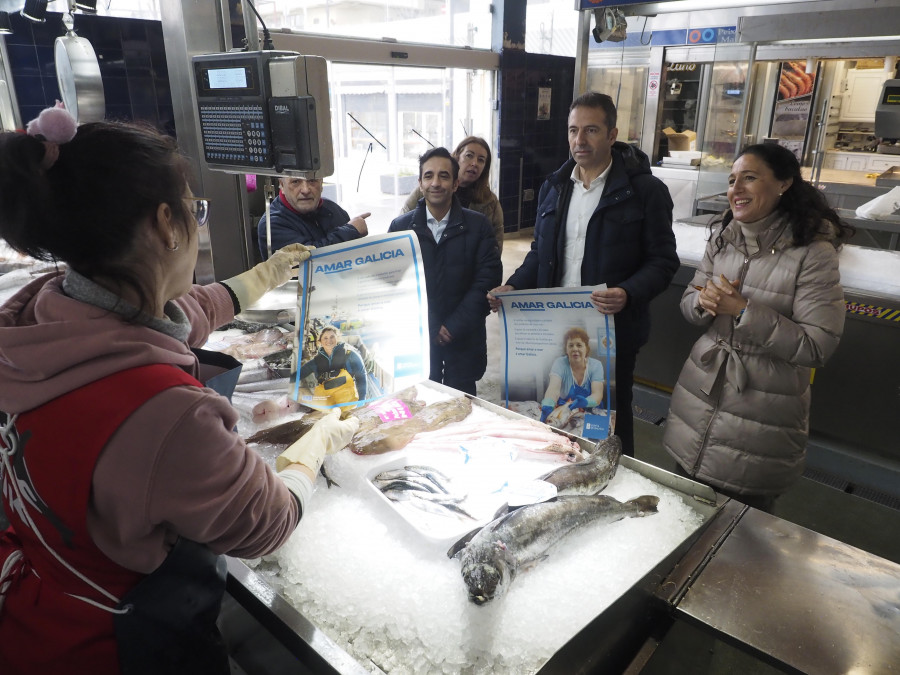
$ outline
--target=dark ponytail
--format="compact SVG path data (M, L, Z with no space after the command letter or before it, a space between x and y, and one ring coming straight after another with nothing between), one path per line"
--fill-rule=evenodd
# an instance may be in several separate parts
M41 244L41 223L51 216L51 189L47 176L41 166L46 147L40 140L22 133L2 133L0 137L0 236L13 248L21 253L43 260L53 259Z
M135 248L149 217L154 217L160 204L168 204L186 230L193 221L183 198L189 174L188 161L178 153L173 139L147 126L113 122L98 122L80 126L71 141L60 144L58 156L51 166L42 169L45 145L35 137L14 133L0 134L0 235L16 250L41 260L62 261L89 278L101 277L121 286L130 286L145 303L149 290L142 287L139 266L146 263Z

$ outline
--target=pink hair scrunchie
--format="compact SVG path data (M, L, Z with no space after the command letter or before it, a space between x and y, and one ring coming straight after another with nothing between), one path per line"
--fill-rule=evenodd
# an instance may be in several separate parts
M34 119L29 122L26 127L26 133L42 141L46 150L41 161L41 166L45 171L50 169L58 159L59 153L59 144L71 141L77 130L77 121L65 108L62 102L57 102L56 106L44 110Z

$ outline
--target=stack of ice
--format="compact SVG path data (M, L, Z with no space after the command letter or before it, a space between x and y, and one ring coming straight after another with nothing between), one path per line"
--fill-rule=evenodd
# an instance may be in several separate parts
M334 457L330 467L343 487L326 489L321 479L310 509L290 541L264 564L277 570L273 582L292 605L368 669L390 673L534 673L574 635L659 562L701 524L703 518L676 493L622 466L604 493L623 501L646 493L660 496L657 515L579 529L551 550L548 558L517 576L506 596L480 607L469 602L458 559L446 558L447 543L430 540L392 512L393 507L366 481L352 478L369 474L389 457L361 458L345 450Z

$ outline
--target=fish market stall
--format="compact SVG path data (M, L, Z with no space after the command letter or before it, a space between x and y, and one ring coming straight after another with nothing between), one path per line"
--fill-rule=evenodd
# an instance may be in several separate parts
M499 504L527 503L547 496L533 480L575 465L567 461L597 448L586 441L563 436L550 444L519 439L523 416L429 381L396 395L415 413L452 402L435 429L427 425L410 433L371 435L325 460L331 486L321 477L309 511L287 545L263 560L229 560L228 594L219 620L234 661L247 673L294 673L300 664L316 673L542 673L637 672L674 621L686 621L790 672L884 672L900 659L900 613L900 566L716 495L710 488L624 456L602 493L624 504L652 497L657 512L591 522L578 527L508 576L504 591L485 599L465 570L465 556L447 557L454 542L491 519ZM238 429L270 463L315 413L257 403L282 389L262 358L244 366L259 391L234 394L242 416ZM391 501L389 484L404 470L420 482L431 470L457 500ZM852 635L842 638L840 625L853 625ZM366 455L367 447L385 451Z
M291 540L278 552L259 561L231 561L233 599L261 622L266 633L289 635L297 658L298 635L287 627L299 623L315 627L316 640L327 638L329 649L349 657L367 673L506 673L573 672L573 663L627 663L648 632L648 602L657 586L718 510L714 491L625 457L602 494L600 518L574 529L534 562L514 570L503 591L477 604L459 558L450 558L447 551L462 535L491 521L499 506L543 499L537 477L569 464L571 450L542 451L519 437L524 418L502 408L430 382L417 385L418 396L430 405L454 398L472 407L463 420L419 435L398 450L368 456L345 449L326 460L327 473L339 486L328 488L321 478L311 506ZM376 478L412 465L440 471L451 491L466 498L450 505L459 509L442 514L387 498ZM261 443L256 448L271 462L284 446ZM653 500L652 510L640 514L628 503L636 498ZM578 439L575 452L588 452L593 446ZM607 508L628 513L605 518ZM542 433L551 433L542 425L524 421ZM277 665L256 672L278 672Z

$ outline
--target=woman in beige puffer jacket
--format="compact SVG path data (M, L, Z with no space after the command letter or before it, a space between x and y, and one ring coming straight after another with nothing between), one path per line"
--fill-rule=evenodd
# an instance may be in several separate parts
M727 190L731 208L711 223L712 235L698 269L682 297L681 310L688 322L708 328L694 345L674 388L663 443L685 474L743 502L765 509L802 474L808 433L811 368L822 366L835 350L842 335L845 313L838 261L838 247L854 230L844 225L815 188L802 179L796 157L781 146L765 144L747 147L734 163Z

